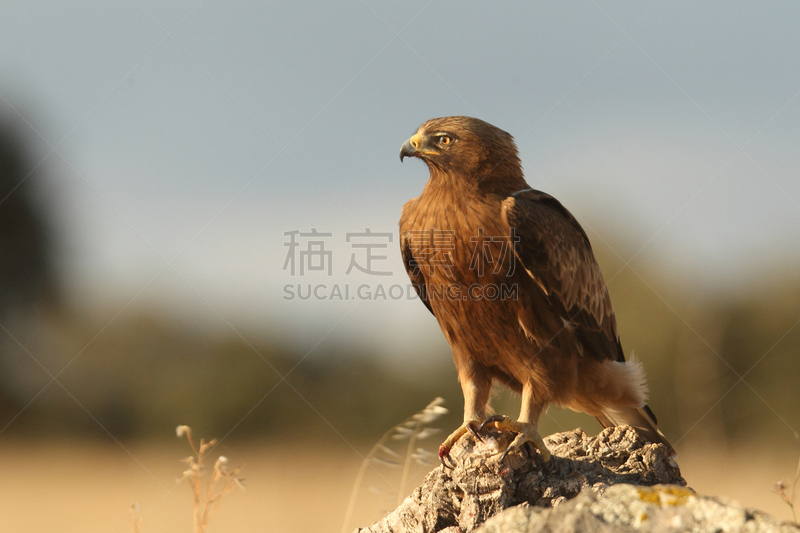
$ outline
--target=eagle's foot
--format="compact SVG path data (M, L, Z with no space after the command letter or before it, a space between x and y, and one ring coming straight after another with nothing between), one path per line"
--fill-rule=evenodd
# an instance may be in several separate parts
M502 453L500 460L501 461L512 451L519 450L525 443L530 442L541 454L544 461L548 463L551 455L538 431L538 426L534 424L510 420L507 416L501 415L495 415L486 419L477 430L480 432L488 425L492 425L498 429L503 430L508 430L517 433L516 437Z
M446 439L440 446L438 452L439 459L443 466L450 469L454 468L455 464L449 455L449 453L455 443L465 434L469 432L479 441L483 440L476 426L476 421L469 420L465 422L446 438ZM451 464L448 464L448 460Z

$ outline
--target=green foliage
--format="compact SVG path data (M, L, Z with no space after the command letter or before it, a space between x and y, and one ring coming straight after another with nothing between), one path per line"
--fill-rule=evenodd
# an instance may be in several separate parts
M419 396L431 397L434 389L448 390L455 401L460 395L448 357L440 357L444 386L435 385L430 378L422 386L396 377L369 355L351 346L332 347L306 354L277 343L258 338L246 341L235 334L206 333L186 328L157 315L141 313L130 318L117 318L102 334L92 339L102 325L73 316L51 315L43 327L59 340L48 366L53 375L65 368L58 378L64 388L52 383L26 408L22 409L49 380L22 352L8 358L28 367L21 375L31 379L13 391L19 396L14 409L0 419L0 428L19 415L7 431L20 434L49 434L54 430L67 434L104 436L102 426L116 438L157 437L183 420L199 431L242 438L267 435L275 439L301 433L308 438L330 438L336 430L351 439L372 440L396 420L417 409Z

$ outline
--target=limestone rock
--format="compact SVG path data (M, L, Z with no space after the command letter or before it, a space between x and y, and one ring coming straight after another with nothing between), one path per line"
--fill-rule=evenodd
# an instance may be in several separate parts
M621 484L603 487L596 490L586 488L577 497L554 508L543 508L522 504L504 511L489 519L476 533L569 533L589 531L603 533L622 532L677 532L710 533L733 532L764 533L768 532L795 533L800 532L800 527L786 522L781 522L762 512L743 508L736 503L719 498L697 495L690 489L675 485L659 485L648 487Z
M497 449L505 449L511 436L508 432L492 432L480 443L469 436L462 437L450 453L457 466L453 469L438 467L428 474L423 483L399 507L371 526L356 530L362 533L393 533L408 532L431 533L466 533L474 531L489 518L506 509L523 503L542 508L549 508L576 497L585 489L600 491L619 483L646 486L661 484L686 485L675 462L662 445L646 443L630 426L606 428L593 438L578 430L555 434L544 439L552 455L550 463L544 463L537 451L512 452L501 463Z

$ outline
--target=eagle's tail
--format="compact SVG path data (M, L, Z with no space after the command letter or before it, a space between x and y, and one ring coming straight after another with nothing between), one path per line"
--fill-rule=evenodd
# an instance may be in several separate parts
M628 425L632 427L643 437L650 442L663 444L667 449L671 457L676 457L677 453L660 430L658 430L656 418L649 406L645 405L641 408L629 407L605 407L602 415L597 417L601 424L605 427Z

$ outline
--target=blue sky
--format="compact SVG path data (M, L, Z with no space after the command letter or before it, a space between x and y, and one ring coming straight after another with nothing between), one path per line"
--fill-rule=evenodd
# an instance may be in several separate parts
M386 281L346 271L352 251L345 233L365 230L394 232L403 202L420 193L428 174L419 160L399 164L398 147L429 117L459 114L478 116L512 133L517 139L529 183L558 197L584 224L596 248L607 246L635 269L642 260L658 265L663 274L687 286L727 288L786 268L800 260L800 136L800 6L793 2L455 2L258 2L186 1L57 2L41 0L0 7L0 112L20 122L37 145L49 178L42 190L56 208L63 239L65 273L76 305L120 307L130 302L159 305L182 316L223 327L228 323L255 330L292 331L305 342L308 329L348 339L354 334L378 346L414 345L397 325L413 327L420 339L439 334L423 306L413 301L287 301L283 286L299 282L284 269L286 231L315 229L331 233L332 277L303 277L302 283L376 286ZM406 284L395 241L387 249L391 284Z

